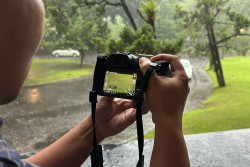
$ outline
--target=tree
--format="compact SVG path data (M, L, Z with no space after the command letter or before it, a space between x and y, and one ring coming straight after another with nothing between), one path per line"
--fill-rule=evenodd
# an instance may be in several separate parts
M148 20L147 14L137 8L149 8L151 10L150 8L154 9L159 14L154 16L158 19L155 19L145 23L147 23L153 26L156 32L156 37L160 39L166 39L166 38L170 40L178 38L180 35L176 22L173 17L174 7L178 2L171 0L155 0L149 3L144 1L149 4L148 7L144 6L141 0L134 0L133 3L127 3L130 1L124 0L115 0L117 1L111 0L74 0L78 3L77 7L87 6L104 5L106 11L103 17L110 18L111 22L115 23L117 14L122 17L125 24L131 26L135 30L144 25L146 20ZM138 9L140 13L145 17L141 17L138 13ZM161 8L158 7L161 6ZM142 19L145 18L145 20Z
M136 31L132 31L130 27L124 27L124 28L120 33L120 39L118 40L112 39L112 38L106 42L106 46L104 51L108 56L110 53L123 52L130 52L136 54L136 55L141 54L147 54L154 55L160 53L165 53L174 54L178 53L181 49L183 43L183 39L179 39L172 41L155 39L153 29L153 27L147 24L143 26Z
M109 35L109 32L107 28L107 24L101 17L105 11L103 5L97 5L90 8L86 6L79 8L75 8L76 4L72 1L63 2L59 0L52 0L47 2L45 6L46 9L50 15L50 19L53 23L55 27L57 36L55 38L56 47L63 48L73 48L79 50L81 54L81 66L83 65L83 61L84 57L86 51L93 50L99 50L102 45Z
M189 30L191 29L196 31L205 30L206 32L208 44L209 52L211 56L211 63L213 64L217 79L218 84L220 87L227 86L224 79L223 72L220 60L219 49L220 44L225 42L234 37L242 35L248 35L241 32L240 30L249 27L249 21L247 18L240 14L230 10L230 8L226 8L225 5L229 0L196 0L195 10L188 11L183 9L179 5L176 9L176 18L181 18L183 26ZM230 32L230 35L227 34L222 37L224 38L216 39L216 31L218 29L217 24L224 24L228 27L229 25L233 26L234 31ZM223 18L228 20L222 22L219 20Z
M76 4L77 4L76 8L81 7L88 5L89 6L93 6L101 4L103 5L118 7L118 6L122 7L127 16L128 17L131 24L134 30L137 30L137 26L134 20L130 11L126 2L126 0L120 0L120 2L112 2L108 0L75 0Z
M182 35L180 29L181 28L178 24L177 20L176 19L175 20L173 15L175 11L175 7L178 3L179 5L179 1L171 0L155 0L155 1L160 7L158 12L157 10L157 18L155 21L156 31L156 35L158 39L166 39L170 40L178 38L183 36Z
M147 2L141 1L141 7L137 10L142 19L146 22L153 27L154 34L156 31L155 27L155 23L156 15L157 11L159 11L160 7L158 6L154 0L147 0Z

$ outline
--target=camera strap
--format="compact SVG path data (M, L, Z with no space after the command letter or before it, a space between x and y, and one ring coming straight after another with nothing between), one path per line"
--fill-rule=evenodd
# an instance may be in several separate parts
M137 94L135 98L136 106L136 117L137 135L138 139L139 159L136 166L137 167L143 167L144 165L144 154L143 156L144 140L143 125L142 116L142 112L141 108L143 100L143 96L147 89L148 83L152 72L158 64L151 62L151 63L146 72L140 86L140 90ZM92 117L93 127L93 147L90 154L91 156L91 166L94 167L103 167L103 163L102 146L97 144L96 134L95 119L95 115L97 99L97 92L95 91L90 91L89 98L89 102L91 102Z
M103 159L102 150L102 146L97 144L96 131L95 123L95 119L96 103L98 102L97 99L97 92L95 91L90 91L89 98L89 102L91 102L92 117L93 129L93 147L90 154L91 156L91 166L94 167L103 167Z
M140 87L140 91L139 92L137 97L136 95L136 121L137 131L138 143L139 155L139 159L136 167L143 167L144 165L144 154L143 156L144 140L143 124L142 117L142 113L141 109L143 98L144 93L146 92L150 77L152 72L158 64L151 62L151 63L146 72L143 79Z

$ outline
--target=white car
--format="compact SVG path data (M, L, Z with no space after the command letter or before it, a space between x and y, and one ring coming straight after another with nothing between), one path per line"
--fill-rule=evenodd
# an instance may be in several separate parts
M56 50L52 52L52 55L56 57L63 56L71 56L75 57L80 56L80 52L78 50L70 49L63 49L59 50Z
M180 59L181 64L182 64L189 79L189 81L192 77L193 69L192 71L193 67L192 65L191 65L189 60L187 59Z

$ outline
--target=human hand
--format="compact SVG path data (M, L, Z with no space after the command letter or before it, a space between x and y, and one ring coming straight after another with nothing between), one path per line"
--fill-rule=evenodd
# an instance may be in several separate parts
M131 100L108 97L107 97L104 96L100 98L96 108L96 129L98 134L101 139L101 140L107 137L118 134L120 132L125 129L130 125L136 120L136 107L133 101ZM142 112L144 115L148 111L144 103L142 106Z
M163 76L158 76L155 71L151 75L146 93L145 94L145 101L149 109L152 113L152 118L153 122L157 125L163 125L169 122L177 123L181 126L181 122L183 111L187 96L189 92L188 79L184 69L179 60L176 56L164 54L161 54L151 58L151 60L157 61L161 60L165 60L169 62L171 66L173 73L173 77L171 78ZM144 75L151 61L146 58L141 58L139 61L140 67Z

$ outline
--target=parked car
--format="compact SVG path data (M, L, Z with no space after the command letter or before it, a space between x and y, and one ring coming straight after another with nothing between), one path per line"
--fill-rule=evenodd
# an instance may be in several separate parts
M189 60L187 59L180 59L181 64L182 64L189 79L189 81L192 77L193 69L192 71L193 67L192 65L191 65Z
M70 48L68 49L64 49L56 50L52 52L52 55L56 57L63 56L70 56L75 57L80 56L80 52L77 50L75 50Z

